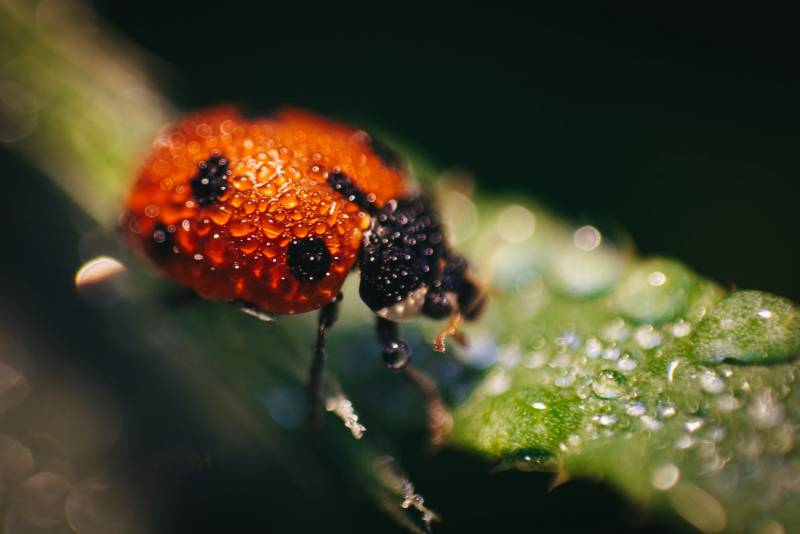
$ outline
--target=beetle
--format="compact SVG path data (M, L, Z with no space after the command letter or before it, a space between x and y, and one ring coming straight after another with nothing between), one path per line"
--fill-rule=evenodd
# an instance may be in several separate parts
M399 335L398 324L422 317L451 320L436 340L435 349L444 350L444 336L454 333L462 320L476 320L486 300L465 259L447 245L440 216L429 199L416 191L406 164L397 153L362 130L299 109L285 108L262 118L247 118L230 106L193 112L162 131L135 178L122 219L128 236L167 276L207 299L232 302L252 314L290 315L319 310L316 344L306 384L312 420L319 410L326 334L336 320L344 281L350 272L360 271L359 295L375 315L384 364L410 380L424 395L432 440L441 440L451 422L434 381L410 363L411 351Z

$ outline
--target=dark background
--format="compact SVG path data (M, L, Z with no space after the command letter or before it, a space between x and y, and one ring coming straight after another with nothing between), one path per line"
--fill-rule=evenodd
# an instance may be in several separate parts
M227 101L246 103L259 110L287 102L375 126L416 147L440 167L461 166L475 174L479 193L537 198L575 220L620 224L629 231L643 254L673 255L722 284L769 290L800 301L796 179L800 168L798 69L788 25L742 18L736 24L717 16L705 18L588 13L539 17L504 11L459 10L441 15L419 10L370 15L331 15L308 8L301 13L278 13L264 3L211 11L166 3L98 1L96 7L119 31L164 62L159 81L170 99L186 109ZM581 530L594 531L646 530L654 524L605 487L575 481L548 494L546 475L512 472L490 475L488 465L454 452L425 456L420 435L400 445L404 465L429 503L447 519L436 532ZM69 273L77 263L77 230L46 219L32 226L21 223L8 244L24 250L47 236L54 245L4 263L4 287L17 286L12 294L40 312L41 327L62 334L63 341L85 355L79 363L117 390L140 436L130 449L179 450L205 458L209 447L202 426L182 416L192 409L174 384L150 381L146 399L129 384L153 378L136 366L105 363L90 355L102 352L105 341L80 335L97 319L61 281L45 275L55 269ZM161 473L160 486L170 532L266 532L311 529L332 532L383 532L398 528L366 502L350 501L349 492L311 500L284 476L259 469L250 459L222 455L207 469ZM23 223L31 218L30 204L64 201L42 178L25 182L10 215ZM33 172L16 158L4 166L8 172Z

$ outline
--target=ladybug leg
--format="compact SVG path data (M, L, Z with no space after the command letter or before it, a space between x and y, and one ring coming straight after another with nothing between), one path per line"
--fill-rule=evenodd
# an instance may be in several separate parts
M383 346L382 356L386 367L396 371L415 387L422 397L426 407L427 422L431 443L435 446L441 445L452 427L452 417L442 399L436 382L426 373L410 364L411 352L406 342L399 339L398 324L380 317L377 322L377 334Z
M322 378L326 356L325 348L326 344L326 332L335 322L338 317L339 305L342 299L341 292L336 299L322 307L318 316L317 336L314 353L307 380L308 416L309 422L313 425L317 423L320 415Z

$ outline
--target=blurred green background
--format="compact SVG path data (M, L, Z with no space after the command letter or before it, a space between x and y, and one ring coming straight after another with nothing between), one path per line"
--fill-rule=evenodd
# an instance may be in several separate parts
M592 222L615 232L625 227L642 253L676 256L701 273L728 286L763 289L800 301L800 255L797 250L797 176L800 169L798 71L787 26L730 25L715 19L589 13L536 17L509 11L459 10L442 14L397 7L391 13L346 15L315 11L281 12L268 5L228 6L218 10L161 2L98 2L94 5L109 24L153 56L156 82L171 101L185 110L225 101L238 102L258 112L283 103L296 104L377 129L422 152L439 168L461 167L475 176L477 195L499 192L542 201L578 222ZM48 207L68 204L63 195L19 157L3 152L2 164L13 200L5 204L5 255L0 275L3 325L14 325L17 337L39 339L37 354L40 375L73 374L107 389L126 422L126 435L107 455L114 470L130 477L133 490L158 501L157 528L164 532L385 532L401 529L347 488L348 473L327 473L328 484L300 482L258 449L233 446L209 431L180 382L139 358L133 342L128 355L98 327L103 311L86 306L75 293L71 278L80 261L79 244L89 223L76 209L48 217ZM588 531L651 531L655 524L604 487L579 480L547 493L550 475L518 472L489 473L490 465L454 451L427 456L422 432L398 432L392 447L428 503L446 519L436 532L581 530ZM312 445L325 460L325 441ZM369 411L392 411L391 402ZM378 356L362 365L379 368Z

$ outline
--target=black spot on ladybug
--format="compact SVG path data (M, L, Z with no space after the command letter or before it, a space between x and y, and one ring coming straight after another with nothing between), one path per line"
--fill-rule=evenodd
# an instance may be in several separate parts
M373 220L359 253L359 266L361 273L359 290L361 297L370 308L375 311L385 308L403 300L413 291L425 284L431 287L440 276L440 261L446 254L439 217L427 201L421 198L412 198L399 201L392 201L383 206Z
M199 164L199 173L191 181L191 186L193 194L198 203L201 207L213 204L217 199L227 188L228 160L223 156L216 155Z
M396 169L400 169L403 164L403 159L396 151L378 139L370 135L369 140L370 147L373 153L387 166Z
M308 282L321 279L328 272L332 259L330 252L322 239L315 237L307 237L307 238L295 240L290 243L287 256L288 265L295 277L299 280Z
M170 229L159 221L154 227L151 237L150 247L155 257L163 258L173 253L174 239L174 228Z
M367 212L372 213L375 211L374 200L371 202L369 197L351 181L349 177L343 173L339 172L330 172L327 179L330 186L347 200L356 204Z

